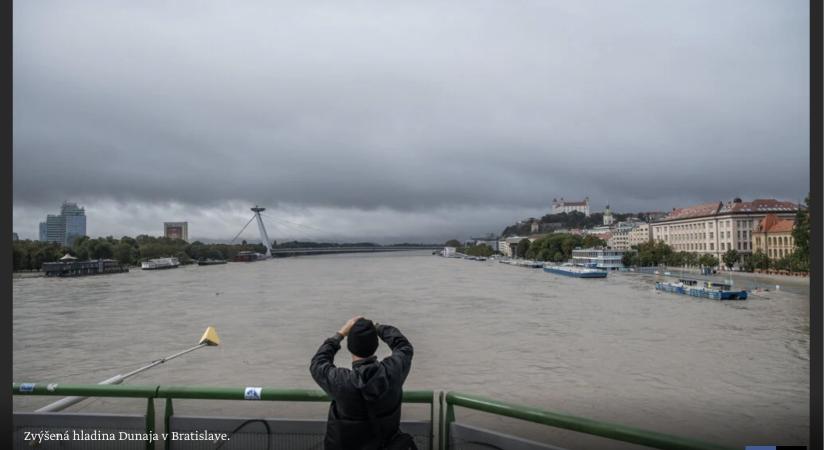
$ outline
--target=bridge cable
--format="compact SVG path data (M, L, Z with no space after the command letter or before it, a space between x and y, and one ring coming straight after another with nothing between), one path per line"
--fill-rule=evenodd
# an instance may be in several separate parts
M305 230L295 226L290 225L272 217L267 215L264 216L268 219L271 219L278 222L283 222L281 223L276 223L274 228L281 230L286 230L281 232L288 234L298 232L298 234L292 236L297 236L299 239L304 237Z
M302 228L305 230L299 230L308 232L311 230L325 234L329 235L335 239L342 239L341 243L345 243L348 239L344 236L340 234L331 232L311 225L306 224L302 224L294 222L284 219L279 219L266 214L263 214L268 218L280 222L293 225L291 228L296 229L296 227ZM319 239L320 242L324 242L324 239Z
M255 215L253 215L243 228L239 231L231 241L231 243L235 243L234 242L251 222L255 219Z

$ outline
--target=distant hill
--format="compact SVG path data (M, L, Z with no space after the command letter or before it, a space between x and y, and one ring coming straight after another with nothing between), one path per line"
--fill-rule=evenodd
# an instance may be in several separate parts
M603 213L600 212L592 213L589 217L578 211L574 211L569 213L548 214L538 219L539 222L540 232L547 232L556 229L586 229L603 225ZM529 218L520 222L510 225L503 230L501 236L525 236L531 234L531 225L535 218ZM624 221L631 217L635 217L641 220L648 221L647 213L613 213L614 221Z

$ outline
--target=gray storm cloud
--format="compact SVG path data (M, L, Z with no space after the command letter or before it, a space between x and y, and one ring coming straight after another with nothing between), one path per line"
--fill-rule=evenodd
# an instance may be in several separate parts
M496 231L518 218L548 210L552 196L590 197L598 208L609 201L615 210L660 210L695 202L764 196L800 201L808 191L808 11L805 2L744 1L504 2L373 2L300 4L275 2L16 2L14 6L14 227L30 230L67 197L110 212L104 234L115 234L146 219L131 208L110 205L178 205L176 214L202 217L219 238L228 233L214 216L232 201L315 211L319 222L344 214L386 221L384 236L440 236L447 230ZM336 230L355 237L358 219ZM410 227L396 235L402 221Z

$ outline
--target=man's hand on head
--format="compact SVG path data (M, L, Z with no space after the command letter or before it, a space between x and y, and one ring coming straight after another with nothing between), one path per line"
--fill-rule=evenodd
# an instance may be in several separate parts
M339 331L338 333L343 336L346 337L349 333L351 329L354 324L358 319L363 318L363 316L356 316L347 321Z

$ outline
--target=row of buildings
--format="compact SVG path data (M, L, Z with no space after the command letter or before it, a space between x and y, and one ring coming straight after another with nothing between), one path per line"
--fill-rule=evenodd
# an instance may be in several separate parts
M795 247L792 234L795 215L801 205L790 202L773 199L757 199L748 202L737 198L726 202L719 201L675 209L653 221L644 221L634 218L616 222L608 205L603 214L603 225L585 230L554 230L554 232L565 232L577 234L592 234L606 241L611 260L621 259L621 253L630 250L633 246L648 242L660 241L669 245L673 250L699 254L711 254L721 261L725 251L736 250L741 256L760 250L772 259L780 259L792 253ZM486 243L506 256L513 256L518 243L525 238L533 241L547 235L539 233L541 226L533 222L530 236L515 236L503 237L492 243ZM553 213L576 211L589 215L589 198L581 202L569 202L553 199Z
M757 199L747 202L737 198L727 202L715 202L675 209L664 218L651 224L651 240L661 241L669 245L676 251L704 254L708 253L721 259L722 255L729 250L735 250L742 255L761 250L772 259L779 259L792 253L794 246L792 234L796 213L800 206L791 202L768 199Z
M76 203L66 201L61 205L60 214L46 216L46 221L39 223L39 232L38 237L40 241L59 243L66 246L71 246L77 238L87 235L86 226L87 226L85 210ZM164 222L164 237L188 241L188 222ZM13 241L18 239L17 233L13 233Z

